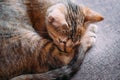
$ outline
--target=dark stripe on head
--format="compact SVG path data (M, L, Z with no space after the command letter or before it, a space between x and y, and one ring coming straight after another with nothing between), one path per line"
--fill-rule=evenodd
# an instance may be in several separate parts
M84 15L82 9L83 8L79 5L74 3L69 0L67 0L67 3L65 4L67 8L67 11L66 20L70 28L70 35L72 39L74 39L77 29L78 25L81 26L83 26L84 22Z

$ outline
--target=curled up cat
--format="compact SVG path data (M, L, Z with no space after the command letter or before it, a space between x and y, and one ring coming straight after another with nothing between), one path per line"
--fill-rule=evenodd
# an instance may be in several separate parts
M1 9L0 20L0 80L10 80L8 79L15 80L50 80L61 79L64 77L69 78L74 72L78 71L78 70L87 50L94 44L96 36L95 31L96 33L96 25L90 25L90 24L104 20L102 16L96 12L86 7L72 2L73 1L67 0L63 1L59 1L53 4L49 1L43 0L35 0L34 2L31 0L29 6L29 3L25 4L25 5L17 3L13 5L13 4L10 0L3 0L4 3L0 4ZM36 6L39 8L34 8L33 4L32 7L30 5L34 3L42 5L43 4L48 4L48 6L44 5L42 7L40 6ZM38 14L42 15L43 16L38 16L36 17L38 11L35 10L42 10L43 8L44 6L44 11ZM21 18L26 18L26 20L22 21ZM28 9L32 9L29 12ZM10 1L11 3L6 2ZM22 8L25 7L25 9Z
M44 73L30 74L22 75L15 77L9 80L70 80L71 77L80 69L80 65L81 65L83 60L85 56L86 51L91 47L93 46L96 41L96 27L98 26L91 24L93 25L90 25L88 29L87 30L87 31L81 40L81 44L78 49L78 51L76 51L77 53L70 62L70 63L66 65L61 67L62 68L55 69Z

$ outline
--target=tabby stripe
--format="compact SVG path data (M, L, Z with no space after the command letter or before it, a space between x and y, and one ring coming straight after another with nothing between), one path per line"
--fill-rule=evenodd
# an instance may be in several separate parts
M55 48L54 46L56 45L52 44L50 49L49 50L49 54L52 54L54 52Z
M43 50L46 46L47 48L47 44L48 45L52 42L44 40L43 39L44 43L44 46L43 44L42 48Z
M52 55L53 54L54 54L55 49L54 44L52 44L47 55L48 55L47 58L47 64L49 64L49 69L51 70L53 68L53 64L51 63L54 63L54 59Z
M39 53L40 53L38 57L37 58L39 62L40 67L41 66L45 66L44 67L48 64L47 63L46 64L47 60L46 56L49 55L46 53L50 51L49 47L47 51L45 48L48 47L49 44L51 44L51 42L47 40L43 39L42 42L44 43L40 43L44 45L40 46L41 48ZM39 47L39 46L38 45L38 47Z

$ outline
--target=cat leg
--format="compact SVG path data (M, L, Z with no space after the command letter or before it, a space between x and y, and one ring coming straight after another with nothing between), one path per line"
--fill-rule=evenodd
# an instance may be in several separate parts
M84 51L86 51L90 49L94 44L96 42L96 38L97 26L93 24L92 24L90 25L89 25L84 36L83 36L81 40L81 44L83 47Z

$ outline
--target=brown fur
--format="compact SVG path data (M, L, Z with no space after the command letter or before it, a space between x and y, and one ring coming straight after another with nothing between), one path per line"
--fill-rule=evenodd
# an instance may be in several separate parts
M54 20L53 21L49 21L49 14L48 7L54 4L43 0L34 2L31 0L32 1L24 4L26 5L19 5L17 4L13 5L12 1L8 4L6 0L6 3L0 4L2 7L1 6L2 11L0 25L0 79L5 80L22 74L39 73L46 72L52 69L62 67L60 66L66 65L70 62L77 53L75 51L79 49L76 46L80 45L80 41L82 39L77 37L81 36L82 38L87 28L85 27L84 22L82 26L78 26L78 24L76 24L76 32L71 32L71 26L69 25L74 25L67 22L69 24L62 25L63 28L59 27L61 26L61 21L66 21L64 17L63 19L61 15L57 19L60 17L62 18L58 22L60 23L58 27L59 31L57 33L55 27L57 26L53 24ZM102 20L101 16L99 15L95 15L95 20L94 22L96 22ZM64 8L58 7L59 12L65 12ZM68 32L63 33L62 30L68 30ZM47 6L41 7L41 5L47 5L45 4L50 4ZM89 16L86 17L86 14L84 17L90 20ZM36 5L32 5L35 4L39 7L33 7ZM52 15L52 19L55 19L54 15L53 17ZM40 10L44 10L41 13ZM82 14L85 14L84 10ZM73 18L76 17L73 14ZM101 19L96 19L96 18L100 18ZM75 26L73 26L72 31L73 29ZM65 27L69 27L68 29ZM98 17L96 17L96 16L100 16ZM53 32L52 33L52 34L49 33ZM27 8L22 8L25 7ZM28 20L23 20L26 19ZM63 40L65 41L60 41Z

